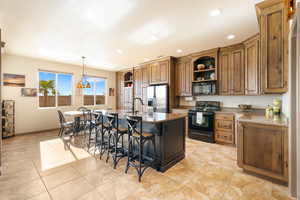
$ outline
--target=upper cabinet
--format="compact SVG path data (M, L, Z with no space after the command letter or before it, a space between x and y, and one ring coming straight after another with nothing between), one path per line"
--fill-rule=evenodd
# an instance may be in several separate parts
M260 94L260 90L259 61L259 46L260 42L259 41L260 36L261 35L257 34L244 42L245 50L245 94L248 95L256 95Z
M169 60L163 60L161 61L150 63L150 84L156 84L167 83L169 82L169 78L170 62Z
M143 65L142 68L142 85L143 87L147 87L149 83L149 66L147 65Z
M178 58L175 65L175 71L176 75L175 76L176 96L192 96L192 71L191 58L189 57L181 57L183 58Z
M287 92L288 82L288 8L287 1L283 0L268 0L260 3L256 5L256 8L259 22L260 30L260 53L262 89L262 93L282 93Z
M142 68L140 67L136 67L138 68L134 68L134 96L137 97L142 97Z
M221 48L219 55L219 94L222 95L243 95L245 90L245 84L244 77L245 79L244 69L245 71L244 62L244 47L242 44L238 44L232 46Z

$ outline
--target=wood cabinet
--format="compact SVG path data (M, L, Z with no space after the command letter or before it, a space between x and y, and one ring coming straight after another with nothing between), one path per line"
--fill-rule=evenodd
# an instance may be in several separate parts
M116 73L117 81L116 79L117 84L116 82L117 89L116 93L117 105L117 109L122 109L120 110L124 109L124 84L123 77L124 73L122 72L118 72Z
M257 34L256 35L250 38L244 42L245 50L245 94L248 95L259 95L260 93L260 79L259 72L260 74L259 63L259 52L260 54L259 48L260 40L260 36L261 35Z
M168 60L163 60L161 61L150 63L150 84L154 84L167 83L169 82L169 75L170 61Z
M228 51L222 51L220 52L219 63L219 94L222 95L230 95L231 93L231 89L230 74L231 56L230 52Z
M243 44L238 44L232 46L221 48L221 50L219 56L219 91L220 95L243 95L245 86L244 83L244 48Z
M283 0L267 0L255 5L256 7L259 22L260 30L260 43L261 75L262 93L282 93L287 92L288 82L288 15L288 8L287 1Z
M255 123L239 122L238 127L238 165L245 170L276 179L284 182L288 182L288 143L287 128L279 126L258 124Z
M176 96L192 96L192 71L191 58L187 57L182 57L184 58L177 59L175 66L175 71L176 75L175 79L176 91Z
M132 80L129 81L125 78L128 78L128 75L131 74L130 76L132 76L133 72L133 70L129 69L131 70L127 70L121 71L116 73L117 81L116 79L117 89L116 97L117 99L117 109L126 110L130 110L132 106L132 99L134 94Z
M235 127L234 114L228 113L230 114L225 113L227 114L216 113L215 116L215 139L217 143L235 144Z
M138 68L134 68L134 96L137 97L142 97L142 68L140 67L136 67Z
M142 68L142 83L143 87L147 87L149 84L149 65L143 65Z
M166 57L160 59L148 62L136 67L132 70L130 69L117 72L117 109L131 109L132 101L132 97L138 97L143 99L144 106L140 105L140 102L136 101L136 110L147 112L147 87L152 84L168 84L169 88L169 109L173 108L176 104L175 93L175 74L174 57ZM128 72L133 72L133 80L128 81L124 81L124 78Z

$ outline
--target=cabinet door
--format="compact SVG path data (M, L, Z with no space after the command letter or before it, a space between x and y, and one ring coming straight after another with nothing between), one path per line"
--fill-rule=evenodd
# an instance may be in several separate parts
M147 98L147 87L142 87L142 98L144 105L142 106L142 110L143 112L147 112L147 103L148 105Z
M123 78L123 73L121 72L117 72L117 89L116 93L117 92L116 96L117 100L117 109L123 109L124 107L124 91L123 93L124 88L124 84L122 80Z
M166 61L160 61L159 64L159 76L160 74L159 78L159 82L164 83L168 83L169 79L169 62L168 60Z
M184 70L184 62L180 61L176 63L176 84L175 82L176 86L176 96L183 96L185 91L184 92L185 87L184 83L185 79L184 81L185 76L183 75L185 75Z
M185 96L191 96L192 94L192 67L190 59L189 61L188 59L185 63L185 69L184 67L185 77L184 85L185 87Z
M137 97L142 97L142 69L140 68L136 69L134 69L134 96Z
M252 40L248 42L245 42L245 94L248 95L258 95L259 93L259 44L259 37L257 37Z
M146 65L142 67L142 85L144 86L148 86L149 82L149 67L150 66Z
M159 68L158 70L159 64L157 63L151 63L150 66L150 81L153 85L153 83L158 83L160 80L160 73Z
M232 52L232 63L231 68L232 66L231 75L231 94L236 95L243 95L244 93L244 53L244 49L237 49Z
M231 63L231 54L229 51L225 51L220 53L220 57L219 74L219 89L220 95L230 95L231 91L230 85L230 79L231 67L230 69Z
M263 4L258 4L258 8L261 14L260 18L261 46L261 56L262 78L262 93L282 93L287 92L288 70L288 29L287 10L284 1L275 1L272 5L261 7L259 6Z
M286 181L288 176L287 169L287 161L288 163L286 147L287 141L286 132L285 128L281 127L272 126L255 124L249 123L239 123L239 128L238 165L247 170L281 180Z
M225 131L234 132L234 121L230 120L220 120L216 119L215 122L215 128L216 130Z

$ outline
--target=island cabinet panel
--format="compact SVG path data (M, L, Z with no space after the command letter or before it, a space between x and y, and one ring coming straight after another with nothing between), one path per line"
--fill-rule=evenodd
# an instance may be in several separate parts
M259 39L260 35L258 34L244 42L245 48L245 94L248 95L259 95L260 93L260 87L259 82L260 84L259 78L260 80L259 72L260 74L259 67Z
M192 70L191 59L187 58L179 58L181 59L177 59L175 66L175 71L176 75L175 79L176 91L176 96L192 96Z
M273 178L284 182L288 182L288 149L287 128L278 126L258 124L253 123L239 122L238 127L238 165L245 170Z
M260 37L261 45L260 43L261 50L260 59L261 57L262 89L262 93L282 93L287 92L288 82L288 7L285 0L268 0L256 5L257 12L260 25Z
M220 52L219 65L219 94L222 95L230 95L231 93L231 87L230 80L231 80L230 76L231 72L230 74L231 57L230 52L229 52L223 51L225 52Z
M232 46L221 48L219 55L219 90L220 95L243 95L244 93L244 46L241 44L237 44Z

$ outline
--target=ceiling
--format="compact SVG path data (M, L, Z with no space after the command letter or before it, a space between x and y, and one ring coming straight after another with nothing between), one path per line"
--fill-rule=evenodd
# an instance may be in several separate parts
M254 5L261 0L47 0L28 0L24 1L16 0L0 0L0 26L3 32L2 37L6 43L5 52L12 54L39 58L80 65L82 55L86 56L87 65L91 67L112 70L117 70L123 68L132 67L148 59L153 59L159 56L179 56L203 50L232 44L241 41L258 32L258 25ZM214 17L210 16L210 12L214 9L221 9L221 15ZM231 40L226 39L229 34L235 34L235 38ZM178 48L184 52L178 53Z

